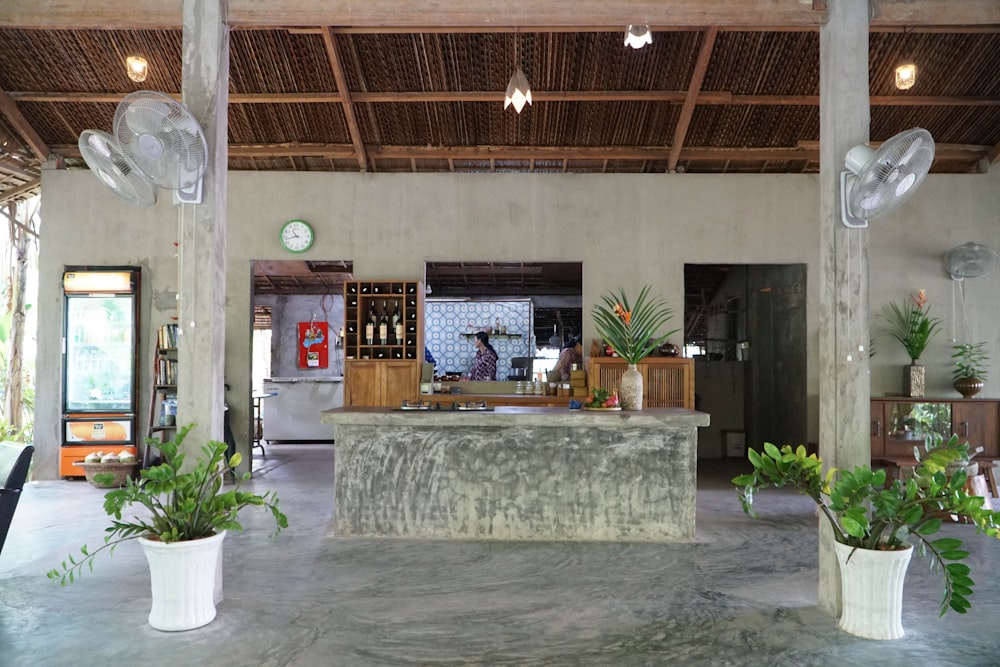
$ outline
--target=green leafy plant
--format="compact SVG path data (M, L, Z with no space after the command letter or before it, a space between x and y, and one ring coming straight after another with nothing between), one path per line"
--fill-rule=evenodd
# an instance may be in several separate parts
M953 381L965 378L974 378L985 381L988 367L989 355L984 351L985 342L954 344L951 357L955 362L955 369L953 373Z
M821 460L802 446L795 448L765 443L761 452L751 449L747 453L754 470L733 479L744 511L754 518L753 504L756 493L764 487L794 487L814 501L828 521L838 542L861 549L896 550L915 540L919 556L930 556L932 567L941 566L945 588L940 612L942 616L950 609L963 614L969 609L973 585L968 564L960 563L970 554L962 549L962 540L948 537L932 538L942 525L942 517L952 516L975 524L978 532L1000 539L1000 514L984 508L984 499L965 490L967 471L960 467L949 475L948 464L969 460L969 445L952 436L946 443L940 436L933 436L923 455L915 448L919 458L912 476L906 481L897 479L887 484L885 470L873 470L867 466L858 466L853 471L831 469L823 476Z
M941 323L940 319L929 316L929 307L925 308L927 299L925 291L921 290L901 306L890 302L881 313L882 323L881 332L889 335L902 344L914 365L923 353L932 337L937 333Z
M181 473L185 455L179 452L180 445L194 425L190 424L179 429L174 439L164 442L149 438L146 443L159 448L163 463L141 471L139 481L128 479L125 487L108 492L105 496L104 509L113 519L107 530L104 545L91 552L85 544L81 549L82 558L71 554L60 566L47 573L49 578L62 584L71 583L81 574L85 565L92 570L94 557L106 548L111 554L120 542L141 537L151 537L168 543L209 537L223 530L243 530L237 519L239 511L248 506L267 507L274 517L276 528L271 537L275 538L288 524L287 518L278 508L279 501L273 490L261 495L240 491L241 482L250 479L249 472L238 478L232 488L223 491L224 476L242 462L238 453L225 461L226 443L212 440L202 447L203 457L199 457L193 471ZM135 516L123 520L125 510L135 504L148 509L148 519ZM114 476L109 473L94 475L97 483L110 483Z
M597 331L619 356L631 364L637 363L647 356L679 329L675 329L662 334L658 332L672 319L673 312L662 298L649 296L650 286L643 287L634 303L631 303L623 289L601 296L603 303L593 306L592 313Z

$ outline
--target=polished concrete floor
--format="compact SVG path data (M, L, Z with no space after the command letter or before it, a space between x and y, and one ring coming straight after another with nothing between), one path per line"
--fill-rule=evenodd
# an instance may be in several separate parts
M1000 541L975 537L969 526L948 525L947 532L968 537L976 589L970 614L936 617L942 591L940 575L916 557L911 563L905 590L904 639L888 642L859 639L837 630L835 619L817 608L817 521L809 500L780 489L760 496L761 521L743 517L729 479L738 471L732 462L700 462L696 540L685 543L583 543L395 540L334 537L332 497L332 446L275 445L257 463L252 488L277 490L292 526L275 542L268 541L270 526L264 513L247 512L244 532L226 537L224 599L213 624L185 633L161 633L148 627L149 593L146 568L139 544L128 542L72 586L59 587L44 574L82 544L100 545L106 520L101 507L103 493L84 482L48 481L28 484L0 560L0 666L195 665L287 666L362 665L572 665L951 666L1000 665Z

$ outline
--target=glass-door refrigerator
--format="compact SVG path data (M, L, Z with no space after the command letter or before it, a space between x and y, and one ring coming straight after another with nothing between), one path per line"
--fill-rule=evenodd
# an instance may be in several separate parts
M139 267L67 267L63 275L64 312L63 339L62 440L60 451L60 475L65 477L84 476L83 470L74 464L93 452L120 453L123 449L137 456L136 426L138 370L138 336L140 273Z

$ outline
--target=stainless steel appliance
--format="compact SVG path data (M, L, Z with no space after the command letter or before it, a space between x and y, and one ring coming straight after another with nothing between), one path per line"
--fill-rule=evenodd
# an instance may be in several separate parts
M333 441L333 430L331 425L322 423L319 416L322 411L344 406L343 376L328 376L324 377L280 377L264 379L263 393L273 395L262 401L261 406L263 439L267 442L276 441Z

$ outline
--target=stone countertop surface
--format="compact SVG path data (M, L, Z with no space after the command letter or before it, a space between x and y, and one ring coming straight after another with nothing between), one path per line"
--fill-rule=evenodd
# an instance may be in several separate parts
M418 426L423 425L466 427L471 426L493 426L500 427L523 426L566 427L580 426L593 427L612 425L616 428L633 427L655 428L672 427L702 427L710 425L710 414L678 408L656 408L637 411L600 411L534 407L497 407L493 411L405 410L381 407L344 407L321 412L321 422L339 425Z

